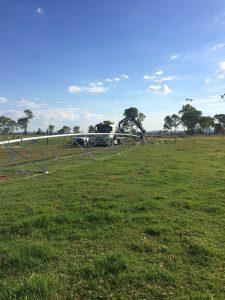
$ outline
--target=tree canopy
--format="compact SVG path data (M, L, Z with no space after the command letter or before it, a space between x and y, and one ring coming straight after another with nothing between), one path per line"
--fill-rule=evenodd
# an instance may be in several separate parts
M79 126L75 126L73 127L73 131L76 135L76 133L80 133L80 127Z
M21 118L19 118L17 122L19 127L24 130L24 134L27 134L28 125L30 121L30 120L34 118L34 115L32 111L28 109L26 109L25 111L24 109L25 117Z
M71 128L70 127L65 125L66 126L64 126L59 130L58 131L59 134L69 134L71 132Z
M139 112L137 108L135 107L131 107L127 109L126 108L123 114L125 118L120 121L119 124L119 128L121 132L127 132L136 133L136 129L140 129L143 135L145 132L145 131L142 125L143 122L145 118L145 116L143 113Z
M195 131L196 127L199 122L201 115L202 117L202 112L198 110L189 104L185 104L187 105L183 105L182 109L178 112L181 116L181 121L182 125L186 127L187 129L188 134L192 133Z
M91 124L88 128L88 132L90 133L94 133L95 131L95 127L92 125Z
M4 116L0 116L0 133L7 134L12 133L10 132L14 132L12 131L17 128L17 122L8 117Z
M170 115L172 116L169 115L165 117L164 122L164 129L166 130L170 130L172 135L172 131L174 127L174 129L175 133L177 128L181 122L181 120L179 116L175 114Z

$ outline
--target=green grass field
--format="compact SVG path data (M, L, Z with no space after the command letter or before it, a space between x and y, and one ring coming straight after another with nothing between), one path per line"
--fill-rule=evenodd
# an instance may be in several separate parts
M62 164L54 173L25 180L21 177L6 176L0 182L0 299L225 299L225 146L225 137L202 137L195 139L194 150L192 137L176 143L166 143L156 146L148 144L126 153L103 160L90 161L86 164L76 163Z

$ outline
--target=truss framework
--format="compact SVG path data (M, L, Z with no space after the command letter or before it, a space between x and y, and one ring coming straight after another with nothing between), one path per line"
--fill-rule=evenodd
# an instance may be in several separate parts
M83 160L84 159L97 159L111 155L120 154L125 151L130 150L138 146L144 142L139 135L115 133L83 133L81 134L75 134L53 135L17 139L0 142L0 168L3 172L26 173L35 173L46 174L50 172L53 165L60 162L62 158Z

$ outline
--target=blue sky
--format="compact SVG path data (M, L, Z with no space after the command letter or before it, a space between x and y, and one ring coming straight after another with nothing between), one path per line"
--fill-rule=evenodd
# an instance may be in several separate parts
M148 130L162 129L164 116L178 112L186 98L194 98L193 105L202 110L204 114L211 115L218 113L225 113L225 104L219 97L225 90L225 4L224 0L99 0L41 0L37 1L31 0L0 0L0 114L4 114L16 119L21 116L24 109L31 108L36 116L31 125L30 129L45 128L52 122L58 128L64 125L80 125L84 131L88 125L107 119L117 121L122 118L123 109L135 106L146 115L145 126Z

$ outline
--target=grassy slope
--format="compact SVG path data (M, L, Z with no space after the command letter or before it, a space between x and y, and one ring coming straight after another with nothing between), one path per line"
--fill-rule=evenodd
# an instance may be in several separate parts
M59 172L25 181L14 179L0 182L1 195L0 214L0 299L63 299L67 298L90 299L110 298L151 299L225 299L224 257L225 237L224 231L225 227L225 152L224 141L220 138L202 138L197 141L196 149L192 150L190 138L175 145L144 146L118 157L102 161L93 161L85 165L75 165Z

